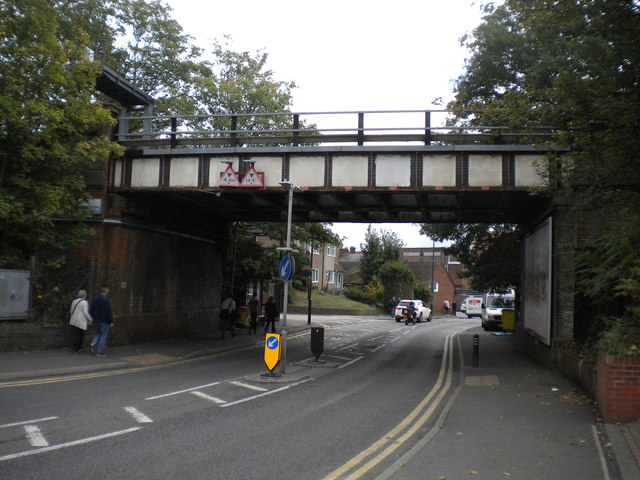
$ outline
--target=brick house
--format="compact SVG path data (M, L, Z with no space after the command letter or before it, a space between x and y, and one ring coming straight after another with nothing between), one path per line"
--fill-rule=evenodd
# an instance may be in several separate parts
M443 248L415 248L402 248L404 259L420 281L428 285L435 282L433 306L435 311L440 311L446 298L451 304L455 300L460 306L463 296L470 292L469 280L460 278L459 274L464 270L464 266L453 256L444 254ZM354 247L340 250L339 262L344 274L344 286L362 285L362 280L359 275L360 261L362 257L362 252L357 252Z

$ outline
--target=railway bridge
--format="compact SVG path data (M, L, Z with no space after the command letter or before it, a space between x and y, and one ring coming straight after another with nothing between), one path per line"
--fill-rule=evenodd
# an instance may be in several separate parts
M515 223L525 226L522 322L532 341L549 356L553 342L573 338L573 291L570 254L576 227L569 204L535 193L547 185L547 156L565 152L553 145L551 132L543 130L519 132L497 127L456 128L446 125L447 112L442 110L271 113L198 116L153 116L152 100L133 89L106 79L101 87L119 102L118 125L112 135L126 149L123 157L111 159L109 165L86 174L95 235L78 254L91 268L93 285L109 284L120 327L113 338L120 343L216 330L222 284L222 256L230 224L240 221L282 222L287 220L288 185L295 185L292 216L294 222ZM134 105L144 105L143 113L129 108Z

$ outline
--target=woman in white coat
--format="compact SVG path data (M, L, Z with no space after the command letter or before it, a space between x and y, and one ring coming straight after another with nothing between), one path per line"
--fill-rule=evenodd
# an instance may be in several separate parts
M70 320L69 324L73 326L76 330L74 346L74 351L79 352L83 352L82 348L84 335L88 325L93 322L88 310L87 293L85 290L80 290L77 295L75 300L72 303L70 309Z

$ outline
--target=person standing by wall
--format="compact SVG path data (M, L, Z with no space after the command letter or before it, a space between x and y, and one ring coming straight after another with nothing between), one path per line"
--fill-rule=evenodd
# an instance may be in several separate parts
M277 306L274 300L273 296L270 296L265 305L265 318L266 322L264 330L264 333L267 333L269 331L269 327L271 324L271 334L276 332L275 324L278 314Z
M93 298L89 309L89 313L95 324L97 331L95 336L90 345L90 352L93 353L96 351L96 356L105 357L104 348L110 329L114 327L111 303L107 296L109 292L109 288L102 286L99 295Z
M75 300L72 303L70 309L70 319L69 324L74 327L76 331L75 334L74 346L73 350L76 352L82 352L82 349L84 334L87 329L88 324L92 324L92 318L89 313L89 308L87 300L86 302L87 292L84 290L80 290L77 295Z
M254 294L252 298L249 301L250 324L249 329L249 333L256 333L257 327L258 318L260 311L260 302L257 294Z
M236 310L236 303L230 293L228 293L223 301L221 305L220 316L220 327L221 339L223 339L225 330L229 329L233 338L235 335L234 326Z
M449 306L450 308L449 300L445 298L443 306L444 315L448 315L449 313Z

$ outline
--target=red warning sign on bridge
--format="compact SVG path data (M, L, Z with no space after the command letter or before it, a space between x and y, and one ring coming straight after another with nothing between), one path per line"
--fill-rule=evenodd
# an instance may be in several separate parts
M240 182L237 175L232 166L233 165L228 165L227 167L220 177L218 184L220 186L240 186Z
M242 187L262 187L264 186L263 182L258 173L255 169L253 165L251 165L244 176L240 185Z

